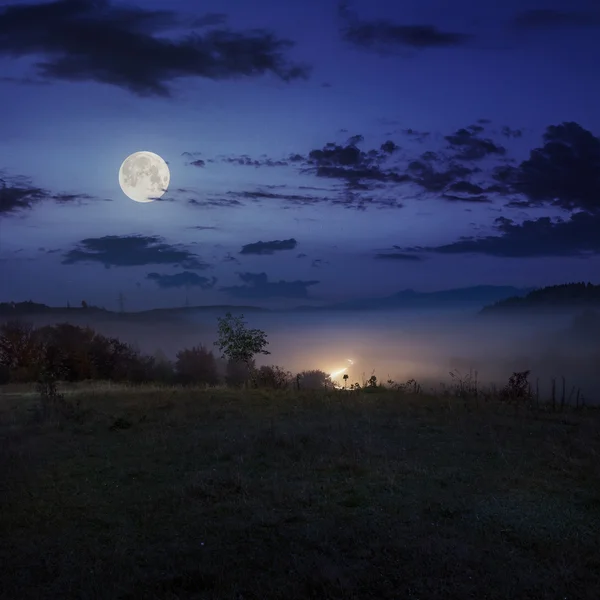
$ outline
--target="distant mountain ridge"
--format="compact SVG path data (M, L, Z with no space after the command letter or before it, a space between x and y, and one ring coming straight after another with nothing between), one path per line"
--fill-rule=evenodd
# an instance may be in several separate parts
M270 309L254 306L218 305L160 308L122 313L93 306L77 307L51 307L47 305L30 301L17 303L9 302L0 303L0 316L11 316L18 317L36 314L59 314L67 316L71 314L93 313L99 315L132 317L180 315L192 313L197 311L276 312L339 310L368 310L429 308L433 309L482 306L512 298L525 296L536 288L520 288L509 286L480 285L432 292L417 292L411 289L406 289L385 297L352 300L319 306L298 306L291 309Z

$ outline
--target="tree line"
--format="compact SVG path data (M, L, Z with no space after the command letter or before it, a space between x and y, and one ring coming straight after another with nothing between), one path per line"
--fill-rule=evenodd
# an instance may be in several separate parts
M268 343L263 331L247 328L241 317L234 317L228 313L225 318L219 318L219 339L215 342L222 354L217 355L202 345L180 350L172 362L160 350L152 355L143 353L135 347L116 338L104 336L90 327L77 326L66 322L37 328L22 320L11 320L0 325L0 384L37 382L51 372L56 380L69 382L98 380L138 384L152 382L172 385L223 384L234 386L250 385L277 388L296 386L305 388L334 387L329 375L319 370L303 371L295 376L276 365L256 367L255 358L256 354L269 354L265 347Z

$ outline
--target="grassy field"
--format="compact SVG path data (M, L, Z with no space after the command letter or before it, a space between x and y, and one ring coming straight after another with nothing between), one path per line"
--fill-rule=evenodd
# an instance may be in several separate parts
M239 600L304 599L510 599L597 600L600 596L600 410L530 416L495 403L467 406L460 399L402 395L391 392L283 392L185 389L76 387L66 398L81 401L82 418L78 421L38 421L33 410L38 398L18 387L3 390L0 402L2 508L0 512L0 594L9 599L224 599Z

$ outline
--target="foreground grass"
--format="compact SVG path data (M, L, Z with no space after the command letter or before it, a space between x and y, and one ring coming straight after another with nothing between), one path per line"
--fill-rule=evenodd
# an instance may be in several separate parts
M33 422L30 410L37 400L31 395L5 392L0 401L0 473L4 487L0 526L0 592L5 598L158 599L406 599L595 599L600 598L600 411L531 417L491 404L473 408L453 399L400 396L391 392L312 394L255 391L159 389L78 388L69 397L80 397L85 416L79 423Z

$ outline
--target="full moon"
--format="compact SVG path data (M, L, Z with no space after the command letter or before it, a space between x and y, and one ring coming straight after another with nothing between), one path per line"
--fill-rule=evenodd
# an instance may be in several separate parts
M147 203L162 197L167 190L170 180L170 171L165 161L157 154L147 151L140 151L132 154L123 161L119 171L119 183L122 190L129 198L137 202Z

